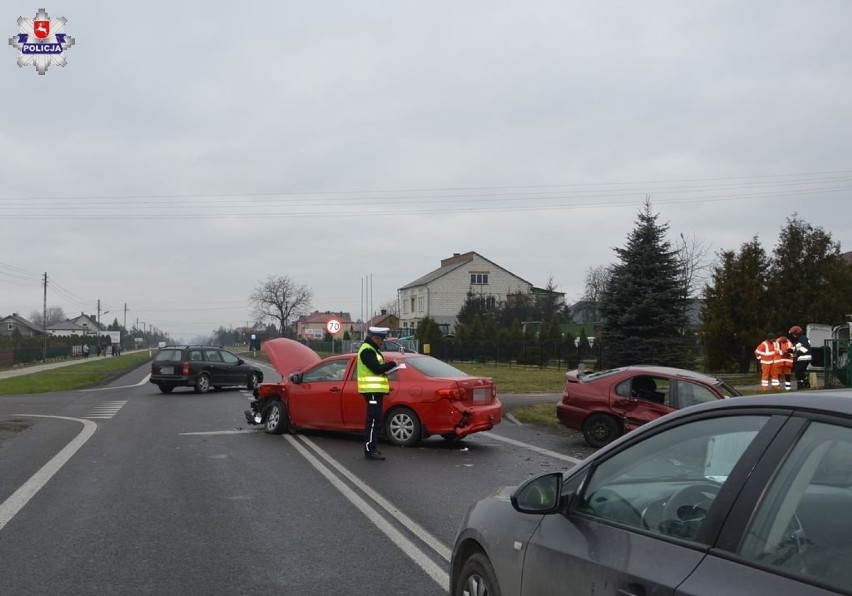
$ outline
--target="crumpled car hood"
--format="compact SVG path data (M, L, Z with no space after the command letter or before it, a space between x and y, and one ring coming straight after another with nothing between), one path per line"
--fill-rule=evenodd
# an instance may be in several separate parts
M261 350L268 356L270 362L279 374L286 380L290 374L303 369L320 361L321 357L313 350L307 346L297 341L284 338L277 338L263 343Z

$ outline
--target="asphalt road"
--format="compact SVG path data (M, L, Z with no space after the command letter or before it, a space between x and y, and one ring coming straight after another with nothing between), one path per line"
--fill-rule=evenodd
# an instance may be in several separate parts
M246 425L243 415L250 395L237 389L200 395L180 389L167 396L145 381L146 366L102 389L53 394L0 397L0 586L3 594L369 594L447 594L449 554L459 522L470 505L499 486L518 483L536 473L568 468L591 451L577 434L548 432L506 421L489 433L480 433L454 445L432 437L416 448L405 449L384 445L385 463L364 460L358 435L323 433L273 436ZM522 403L556 400L555 396L502 396L508 410Z

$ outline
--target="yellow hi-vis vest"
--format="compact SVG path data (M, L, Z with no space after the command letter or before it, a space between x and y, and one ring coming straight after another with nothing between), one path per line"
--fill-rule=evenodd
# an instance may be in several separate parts
M361 360L361 353L365 350L372 350L376 353L378 362L383 364L384 360L380 352L373 347L370 343L365 341L358 350L357 359L357 380L359 393L381 393L386 394L390 392L390 388L388 378L384 375L377 375L370 370Z

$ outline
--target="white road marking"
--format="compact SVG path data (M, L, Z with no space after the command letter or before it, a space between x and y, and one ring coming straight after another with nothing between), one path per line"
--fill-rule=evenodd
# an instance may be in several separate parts
M381 507L417 536L445 560L449 562L451 558L451 550L445 546L436 538L401 511L395 506L372 489L318 446L306 437L302 436L301 440L309 445L313 450L330 464L341 474L371 498Z
M226 435L239 434L258 433L258 430L252 429L242 430L214 431L187 432L179 433L179 436L187 436L210 435Z
M509 421L516 425L522 426L523 425L513 414L509 413L508 412L505 416Z
M381 515L377 510L372 507L323 464L304 446L296 439L289 435L284 435L285 439L342 494L358 509L383 533L393 542L416 564L428 575L445 590L449 592L449 574L444 571L437 565L420 549L387 521Z
M150 377L150 373L139 382L133 385L120 386L112 387L103 387L87 389L81 389L76 391L82 392L103 391L122 389L138 387L143 385L147 383Z
M2 503L0 503L0 531L52 477L91 437L97 428L97 424L89 420L57 416L49 416L18 414L14 416L28 417L51 418L74 421L83 424L83 430L57 454Z
M86 418L91 419L110 419L127 403L126 399L125 401L109 401L92 407Z
M579 463L583 460L545 449L526 443L498 435L489 431L485 431L480 434L496 440L520 447L551 457L575 464Z

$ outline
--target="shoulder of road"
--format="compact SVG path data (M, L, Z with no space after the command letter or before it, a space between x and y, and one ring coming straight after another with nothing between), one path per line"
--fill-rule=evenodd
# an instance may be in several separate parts
M21 366L5 370L0 370L0 379L4 379L27 375L36 373L70 366L103 359L112 358L119 358L122 356L96 356L92 355L87 358L77 358L37 364ZM144 350L133 350L131 351L123 352L124 355L139 352Z

